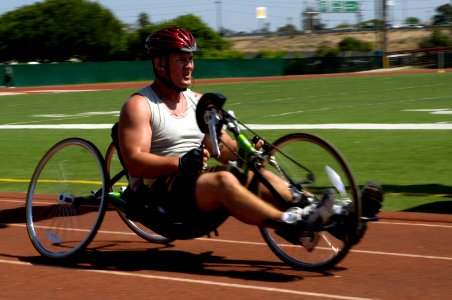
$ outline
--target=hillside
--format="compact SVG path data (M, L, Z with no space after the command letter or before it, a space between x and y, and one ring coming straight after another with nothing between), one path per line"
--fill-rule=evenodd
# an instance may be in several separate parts
M242 52L256 52L260 50L271 50L276 51L281 50L289 52L314 52L321 43L326 43L332 47L336 47L339 42L346 37L353 37L360 40L371 42L377 46L381 33L372 31L367 31L363 32L350 32L315 34L317 33L293 35L278 35L256 36L251 36L229 37L228 39L233 42L233 49ZM389 31L387 36L388 38L388 52L396 51L417 49L419 41L431 35L431 30L427 29L404 29L406 30Z

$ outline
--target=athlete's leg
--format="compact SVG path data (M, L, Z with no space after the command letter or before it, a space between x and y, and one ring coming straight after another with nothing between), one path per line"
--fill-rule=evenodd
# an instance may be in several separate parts
M236 177L230 172L223 171L221 172L207 173L200 176L196 183L195 193L197 204L200 210L204 212L210 212L223 207L227 209L231 214L242 222L254 225L262 225L268 221L276 221L281 220L283 213L271 204L261 199L252 193L238 181Z

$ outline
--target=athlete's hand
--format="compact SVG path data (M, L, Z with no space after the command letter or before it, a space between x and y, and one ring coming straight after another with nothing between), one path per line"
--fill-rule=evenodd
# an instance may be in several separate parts
M252 142L253 143L256 150L259 150L264 146L265 142L262 138L256 135L256 136L253 137Z
M179 169L184 173L192 173L201 170L206 167L209 156L209 152L205 149L203 145L198 148L194 148L190 150L179 158Z

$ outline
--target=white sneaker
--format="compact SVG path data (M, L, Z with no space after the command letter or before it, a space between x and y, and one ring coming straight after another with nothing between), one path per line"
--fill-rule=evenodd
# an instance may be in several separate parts
M304 212L303 208L297 207L291 207L283 213L282 220L287 223L292 224L297 222L301 220L304 214Z
M329 189L323 196L321 200L303 208L297 207L292 207L283 213L282 221L295 227L291 228L286 226L275 232L291 243L302 245L307 251L311 252L317 244L319 240L319 233L315 231L305 230L306 226L317 226L326 224L333 213L333 202L335 194L334 189Z

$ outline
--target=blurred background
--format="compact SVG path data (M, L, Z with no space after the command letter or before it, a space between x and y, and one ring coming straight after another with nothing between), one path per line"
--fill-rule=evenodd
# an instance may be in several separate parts
M349 72L395 67L449 68L452 64L452 1L382 0L252 1L218 0L156 1L130 0L126 2L117 0L106 1L66 0L26 1L12 0L2 4L0 11L0 63L5 75L3 86L12 86L11 81L7 82L7 76L14 78L13 84L17 86L42 84L23 77L29 74L39 78L43 71L49 73L53 67L26 69L11 66L26 64L49 64L82 62L147 61L143 43L148 34L167 26L179 26L189 30L195 35L202 50L197 57L214 64L220 78L226 75L231 77ZM244 67L231 67L212 60L229 60L227 64L233 65L232 60L270 59L274 72L266 75L267 69L259 71L260 62L252 64L258 72L250 74L234 73ZM213 69L211 64L198 74L200 78L211 77L206 70ZM143 80L141 75L134 78L101 79L104 81L131 80ZM145 67L137 63L131 72L141 73ZM83 82L97 82L100 78L83 79ZM111 71L117 67L106 66L106 70ZM53 71L58 74L68 67ZM70 80L61 83L75 83Z

